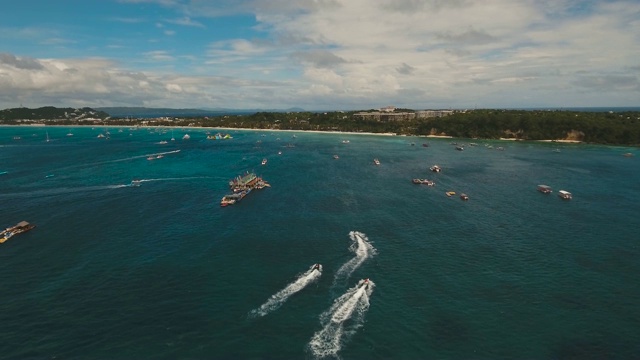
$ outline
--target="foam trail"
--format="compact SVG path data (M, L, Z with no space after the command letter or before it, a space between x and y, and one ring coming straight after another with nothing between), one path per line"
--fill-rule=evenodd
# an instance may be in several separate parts
M308 347L315 358L336 357L341 348L348 340L364 323L364 317L369 308L369 299L374 289L375 285L372 281L368 280L368 286L364 285L364 280L360 280L356 286L350 289L340 297L336 299L330 309L324 312L320 317L323 328L314 334L309 343Z
M349 249L356 254L356 256L340 267L336 273L334 281L334 284L341 278L347 279L357 268L361 266L364 261L375 255L376 251L374 247L368 242L368 239L364 233L355 231L351 231L349 235L353 242Z
M169 151L150 154L144 155L140 155L119 159L103 161L91 163L72 165L59 168L54 170L57 172L62 172L65 170L77 168L92 167L99 165L129 161L137 159L145 159L149 157L156 157L159 155L166 155L180 152L182 150L178 149L178 150Z
M318 269L315 269L315 263L310 269L301 275L293 282L286 286L285 288L273 295L263 304L259 308L252 310L249 314L250 317L259 317L264 316L275 310L277 310L289 297L303 289L309 284L319 279L322 274L322 266L320 265Z

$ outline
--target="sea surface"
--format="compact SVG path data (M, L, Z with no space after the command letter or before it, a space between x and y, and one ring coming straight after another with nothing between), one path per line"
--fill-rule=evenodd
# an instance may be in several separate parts
M640 359L640 152L634 148L574 144L293 132L226 130L234 139L206 140L206 128L0 127L0 228L26 220L37 227L0 245L0 358L7 359L545 359ZM263 177L272 187L254 191L237 204L222 209L220 199L229 192L229 180L250 170ZM412 184L413 177L435 180L434 187ZM554 193L546 195L535 190L540 183L552 186ZM573 193L569 202L556 195L561 188ZM434 163L443 167L441 174L428 171ZM468 193L469 201L460 200L459 193ZM457 152L453 142L467 145Z

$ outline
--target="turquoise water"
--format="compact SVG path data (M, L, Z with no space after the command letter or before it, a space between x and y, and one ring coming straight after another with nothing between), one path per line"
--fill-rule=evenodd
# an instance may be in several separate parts
M321 357L351 359L623 359L640 357L640 308L638 222L640 195L638 149L587 145L484 141L457 152L449 139L303 133L230 130L233 140L207 141L204 129L178 129L162 133L155 129L0 127L0 228L25 220L38 226L0 245L0 353L2 358L78 358L311 359ZM221 209L218 202L228 191L228 180L246 171L255 171L273 186L252 192L241 203ZM435 187L411 184L414 177L434 179ZM537 184L551 185L555 192L547 196L536 191ZM563 201L556 195L560 188L574 193L572 201ZM469 194L469 201L445 196L446 190ZM438 174L427 171L435 163L444 169ZM323 264L321 273L311 271L315 262ZM143 180L140 187L126 186L134 179ZM371 285L364 290L363 278L370 278ZM96 138L108 130L111 138Z

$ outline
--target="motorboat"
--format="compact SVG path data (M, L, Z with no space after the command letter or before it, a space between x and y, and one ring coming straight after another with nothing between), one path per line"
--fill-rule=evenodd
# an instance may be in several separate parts
M141 180L132 180L129 186L133 187L137 187L141 185Z
M336 153L335 155L333 155L334 160L335 159L339 159L339 157Z
M441 168L437 165L434 165L430 167L430 170L434 172L441 172Z
M552 192L552 190L550 186L544 185L538 185L537 188L538 191L544 193L544 194L548 194Z
M461 199L467 201L465 200L469 200L469 196L467 194L463 193L460 196Z
M380 161L376 158L373 160L375 165L380 165Z
M565 200L571 200L572 198L572 194L570 192L563 190L559 190L558 192L559 197Z
M448 197L454 196L456 193L453 191L449 191L445 193Z
M261 163L261 165L266 165L267 164L267 160L268 159L264 158Z

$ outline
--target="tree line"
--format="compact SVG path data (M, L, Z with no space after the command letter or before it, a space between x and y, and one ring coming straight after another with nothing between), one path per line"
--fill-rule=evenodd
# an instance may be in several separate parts
M155 126L252 128L257 129L335 131L355 132L392 133L400 135L446 135L459 138L469 138L488 139L511 138L522 140L559 140L568 139L600 144L623 145L640 145L640 111L613 112L592 112L557 110L512 110L490 109L463 111L455 111L449 116L430 118L417 118L398 120L379 120L355 115L358 111L306 112L259 112L241 115L198 116L149 119L135 118L110 118L106 113L87 108L80 109L82 113L98 118L99 122L84 119L76 109L58 109L51 107L36 109L9 109L0 111L0 122L7 124L20 124L19 119L32 119L50 125L118 125L129 126L146 125ZM405 112L414 111L409 109L401 109Z

